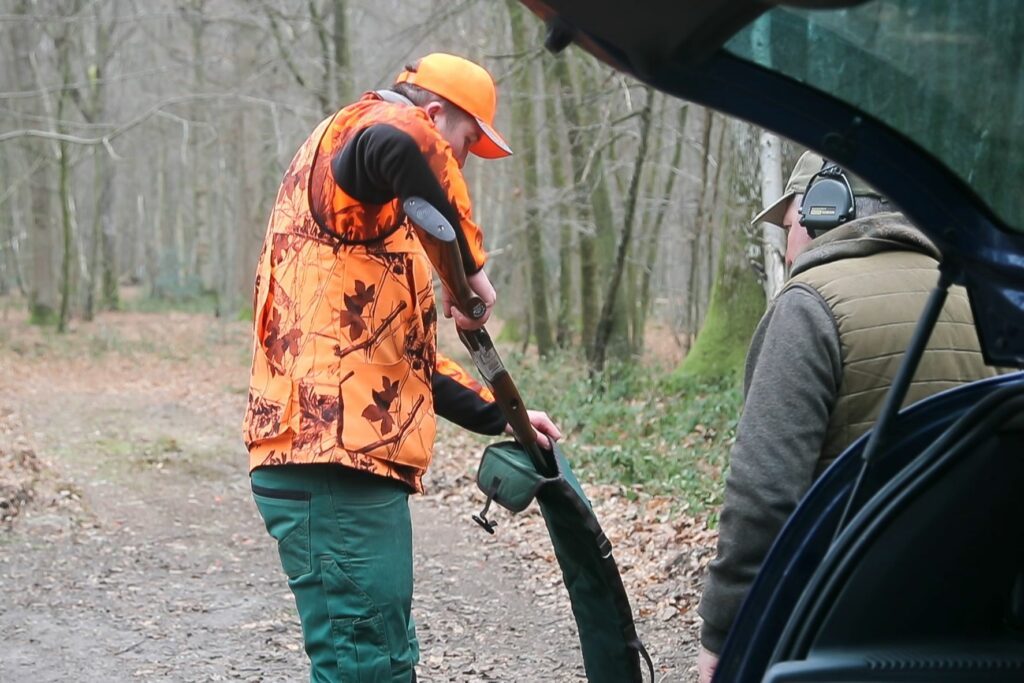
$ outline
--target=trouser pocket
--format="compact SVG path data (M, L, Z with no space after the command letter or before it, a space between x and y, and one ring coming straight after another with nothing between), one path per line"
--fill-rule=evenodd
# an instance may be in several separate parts
M281 564L289 580L307 574L312 570L309 526L310 524L310 493L302 491L274 489L253 484L252 488L255 502L264 521L267 531L277 542Z
M378 608L364 591L353 581L339 564L333 558L321 558L320 567L337 658L337 664L342 681L349 683L390 683L392 676L390 649L383 617Z

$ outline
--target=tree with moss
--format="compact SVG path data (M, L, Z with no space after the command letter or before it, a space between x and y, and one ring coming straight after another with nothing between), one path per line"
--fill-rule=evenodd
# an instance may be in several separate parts
M733 140L719 161L724 167L723 177L731 190L720 194L727 198L721 212L715 213L724 217L716 271L708 310L700 331L688 354L677 370L678 376L710 381L726 379L738 379L741 375L749 341L756 326L765 309L765 294L749 259L753 233L748 229L750 208L756 207L757 193L752 184L753 175L744 168L744 164L757 164L754 134L746 124L731 122Z

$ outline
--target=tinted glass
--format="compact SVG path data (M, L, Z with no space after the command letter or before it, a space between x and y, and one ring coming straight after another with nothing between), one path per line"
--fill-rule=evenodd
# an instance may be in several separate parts
M857 8L827 11L774 8L727 43L726 48L735 55L760 64L833 95L878 118L918 143L974 188L995 213L1016 231L1024 231L1024 61L1024 4L1016 0L878 0Z

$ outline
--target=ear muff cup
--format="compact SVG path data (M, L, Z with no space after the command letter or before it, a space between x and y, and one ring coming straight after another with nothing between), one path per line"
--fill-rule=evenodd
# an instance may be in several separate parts
M808 183L800 208L800 222L813 238L856 217L855 199L851 186L842 169L837 165L826 160L821 171L814 175Z

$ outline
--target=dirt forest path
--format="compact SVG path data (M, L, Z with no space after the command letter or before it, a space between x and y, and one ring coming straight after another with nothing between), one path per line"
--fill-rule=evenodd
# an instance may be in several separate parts
M248 379L248 325L177 313L107 315L60 338L9 319L0 334L0 463L38 461L38 472L29 466L32 497L12 523L0 528L0 681L302 681L307 677L298 624L273 546L252 503L238 427ZM513 519L502 513L497 535L490 538L468 520L483 501L471 480L482 442L446 429L441 436L427 495L413 500L416 565L415 615L422 647L420 681L585 681L572 617L539 515L531 511ZM628 502L615 487L588 487L623 570L642 636L656 661L658 681L688 681L695 645L694 581L710 554L714 537L694 520L667 517L666 501Z

